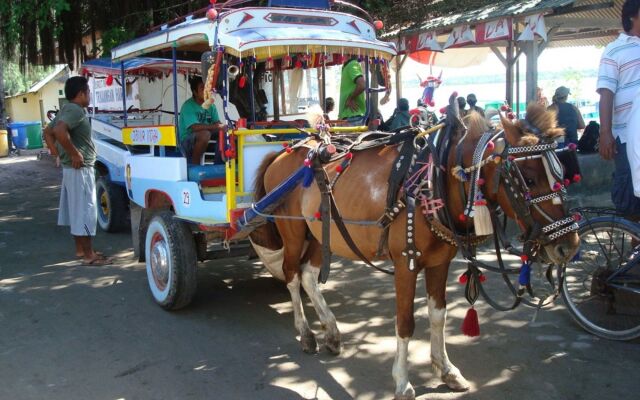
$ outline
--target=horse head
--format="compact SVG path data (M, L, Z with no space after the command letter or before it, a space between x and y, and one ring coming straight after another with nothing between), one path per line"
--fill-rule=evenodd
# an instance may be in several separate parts
M499 204L508 216L516 220L523 232L526 247L535 252L540 249L540 254L553 263L561 264L570 260L578 250L579 240L577 234L577 217L571 216L564 205L566 190L565 168L559 159L556 139L565 134L564 130L556 125L555 114L536 104L530 104L527 109L526 119L512 121L501 114L501 130L494 131L486 130L486 121L478 114L472 113L463 120L468 127L467 135L477 140L470 140L474 149L483 146L481 173L477 175L480 179L481 185L477 185L479 196L483 196L489 204ZM473 159L467 159L465 165L474 164Z

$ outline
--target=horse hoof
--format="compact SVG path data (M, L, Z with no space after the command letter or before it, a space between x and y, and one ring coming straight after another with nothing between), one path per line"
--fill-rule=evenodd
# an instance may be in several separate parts
M463 377L459 371L455 370L451 370L446 374L442 375L441 379L451 390L456 391L465 391L469 390L470 386L469 382Z
M308 354L316 354L318 351L318 346L315 337L312 332L307 335L303 335L301 338L301 342L303 351Z
M341 339L339 334L337 335L331 336L327 336L326 338L325 345L326 349L332 354L335 355L339 355L341 352Z
M394 396L394 400L415 400L415 392L412 386L410 384L409 387L402 393L396 393Z

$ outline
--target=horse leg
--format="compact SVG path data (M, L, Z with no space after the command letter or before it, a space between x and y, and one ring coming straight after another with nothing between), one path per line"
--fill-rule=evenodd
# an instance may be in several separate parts
M415 393L414 389L409 381L408 370L408 348L410 340L414 332L415 325L414 314L414 305L415 289L417 276L416 272L410 271L406 265L397 265L395 269L396 313L396 326L397 350L392 370L392 374L396 384L395 395L395 400L411 400L415 399Z
M431 361L435 372L450 389L458 391L465 391L469 389L469 384L457 368L450 361L447 354L445 340L446 300L445 294L448 271L448 264L444 264L439 266L425 269L425 276L427 293L428 311L430 323L431 335Z
M300 292L301 280L300 258L303 250L304 240L299 243L285 243L284 250L284 255L283 268L288 289L291 295L294 318L294 324L300 335L302 347L304 352L312 354L316 353L318 350L316 339L308 324L304 311Z
M335 317L326 302L320 290L318 282L318 278L322 261L321 247L317 240L313 239L309 245L308 255L309 261L302 266L302 285L307 294L310 298L325 331L325 345L330 352L336 355L341 352L341 336L337 326L337 322Z

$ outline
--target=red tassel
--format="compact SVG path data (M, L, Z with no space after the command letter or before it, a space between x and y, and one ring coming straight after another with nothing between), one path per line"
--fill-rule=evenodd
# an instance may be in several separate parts
M468 310L462 324L461 329L462 333L467 336L474 337L479 336L480 332L477 312L472 305Z

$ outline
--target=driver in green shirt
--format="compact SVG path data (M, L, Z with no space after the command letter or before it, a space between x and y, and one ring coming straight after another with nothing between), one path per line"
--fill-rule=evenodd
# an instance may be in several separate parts
M357 57L353 56L343 66L341 74L339 114L339 118L348 121L350 125L361 125L365 123L363 119L366 112L365 93L365 80L361 65L358 61Z
M192 93L192 97L183 104L180 111L179 122L180 144L187 154L187 158L190 159L192 164L199 165L202 156L206 150L208 143L212 138L216 140L219 131L227 126L221 123L216 109L213 104L206 110L201 106L204 102L204 84L201 78L197 77L190 81L190 86ZM216 160L222 159L217 153Z

